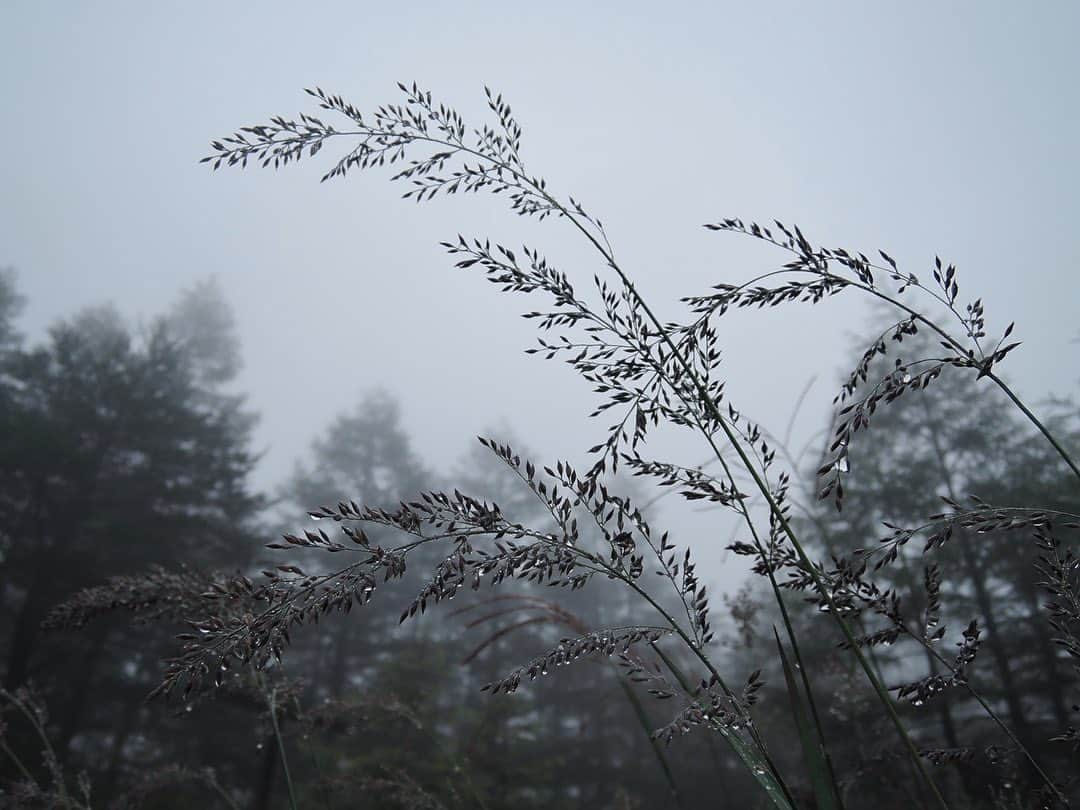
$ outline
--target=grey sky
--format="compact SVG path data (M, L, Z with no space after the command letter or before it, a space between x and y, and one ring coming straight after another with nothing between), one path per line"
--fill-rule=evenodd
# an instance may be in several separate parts
M400 396L418 447L446 469L476 433L505 419L544 458L581 455L602 426L583 422L592 398L567 368L521 356L534 332L516 314L529 306L451 267L436 243L459 232L543 247L555 264L587 279L597 264L559 223L519 222L495 199L446 199L417 208L377 173L319 185L329 154L284 172L211 173L197 163L210 139L274 115L313 109L300 89L317 84L367 108L396 98L395 81L416 79L475 121L482 113L485 82L506 94L525 129L525 157L555 188L573 193L604 219L623 262L665 313L676 315L676 299L720 281L737 281L783 260L781 254L699 226L727 216L798 222L815 241L869 251L882 246L910 270L925 276L935 253L959 265L964 290L983 296L993 332L1014 318L1025 346L1010 358L1009 374L1028 397L1073 391L1079 378L1080 186L1078 98L1080 5L1073 3L402 3L52 3L7 1L0 10L0 83L7 119L0 131L0 263L16 267L30 304L22 327L31 335L82 305L113 299L132 318L156 315L195 277L217 273L238 315L247 359L242 385L263 417L258 440L268 449L258 481L273 486L331 417L380 384ZM864 332L866 306L853 301L741 319L727 325L729 392L742 407L782 431L797 393L813 373L820 376L798 426L802 437L819 427L850 345L845 332ZM706 531L701 521L672 517L690 532Z

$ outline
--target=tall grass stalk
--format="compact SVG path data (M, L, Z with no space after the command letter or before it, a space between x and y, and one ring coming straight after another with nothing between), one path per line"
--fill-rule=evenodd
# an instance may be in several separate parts
M504 194L516 215L565 220L595 251L609 275L595 277L593 303L535 249L514 250L487 240L458 238L442 243L460 268L477 267L507 292L548 295L552 309L530 312L544 335L533 352L563 359L591 384L603 400L593 415L620 408L624 415L590 451L596 462L583 474L562 462L541 471L495 441L484 442L542 502L556 531L534 529L507 519L496 505L458 493L426 493L392 511L344 501L313 510L312 518L338 522L350 543L339 543L322 530L289 535L274 548L302 547L358 554L360 560L329 574L310 576L290 565L271 575L269 584L231 583L220 596L251 599L264 605L250 622L211 615L170 666L162 691L202 685L204 671L231 658L262 664L288 644L288 628L322 612L368 601L377 577L399 578L411 550L431 542L446 542L453 550L401 616L405 621L466 587L515 578L578 589L597 575L619 580L661 617L664 626L639 625L581 634L485 688L512 693L520 683L581 655L622 653L622 666L648 683L657 698L681 697L683 709L665 734L700 724L720 733L762 785L776 807L791 807L795 801L751 719L752 683L739 694L711 660L708 594L696 575L689 547L680 555L665 533L659 539L631 501L612 494L603 480L621 464L693 499L705 499L734 511L753 540L742 549L769 581L795 665L788 667L783 642L777 638L796 715L807 700L802 726L808 761L818 762L818 802L840 802L841 792L783 588L808 591L838 629L936 806L949 808L884 683L863 648L873 643L851 624L867 565L829 570L813 560L788 517L787 472L771 478L776 450L759 427L741 416L715 376L721 352L713 322L732 308L773 306L794 301L817 302L848 289L884 301L902 316L866 352L835 401L840 408L822 478L821 496L842 508L849 438L867 425L875 407L932 383L947 368L967 370L992 381L1041 433L1079 480L1080 468L1049 430L994 371L1018 343L1006 344L1012 325L992 348L984 347L985 321L981 300L960 307L956 269L935 259L934 286L925 284L879 250L884 265L847 249L814 247L799 229L727 219L705 227L748 235L781 248L793 257L782 268L740 285L720 284L704 295L684 299L694 317L686 324L662 323L617 259L602 223L572 197L560 197L528 169L520 153L521 129L502 96L486 91L493 122L470 130L460 115L415 85L400 85L404 103L384 105L369 115L321 89L307 90L321 108L349 122L343 131L307 113L294 120L276 117L213 142L207 161L214 169L256 163L275 169L317 154L330 140L351 139L355 144L323 175L324 180L383 165L400 166L394 178L411 184L404 197L420 202L438 195L486 191ZM649 430L662 422L694 430L718 461L721 476L641 456ZM861 398L855 397L874 357L921 329L937 335L946 354L904 363ZM660 645L664 638L677 638L709 675L698 688ZM390 526L413 538L394 549L375 546L355 524ZM678 619L640 578L646 567L655 568L682 605ZM641 643L657 653L669 674L645 674L628 650ZM576 514L585 512L604 538L599 550L588 547L578 529ZM963 339L909 299L917 293L961 326ZM767 532L753 518L754 501L768 510ZM743 472L752 484L751 493L739 488ZM891 563L903 541L884 552ZM967 520L958 509L943 521Z

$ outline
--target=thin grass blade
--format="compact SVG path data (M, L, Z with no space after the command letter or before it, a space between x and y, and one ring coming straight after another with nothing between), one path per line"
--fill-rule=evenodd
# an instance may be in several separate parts
M809 720L803 698L800 692L794 671L788 659L776 628L774 632L791 704L799 735L800 742L811 783L819 810L839 810L840 805L830 779L824 752L823 743L817 736Z

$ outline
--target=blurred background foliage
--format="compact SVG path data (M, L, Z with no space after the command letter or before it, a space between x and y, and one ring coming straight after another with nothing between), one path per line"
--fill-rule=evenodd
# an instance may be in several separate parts
M303 807L655 808L755 807L760 792L725 748L700 730L661 748L646 733L669 722L672 708L632 686L609 661L583 661L507 695L489 696L478 688L584 628L627 621L636 609L621 589L552 594L517 583L506 589L467 591L451 606L399 627L399 612L421 586L438 550L418 553L402 583L352 614L330 614L258 682L231 685L191 703L147 701L184 615L132 593L125 604L104 602L81 630L50 627L49 612L81 590L153 569L198 577L212 571L256 573L283 560L263 547L277 535L307 527L307 510L343 499L390 507L424 489L449 486L496 502L516 519L541 521L536 500L479 444L466 447L452 470L432 470L411 440L393 396L374 389L312 438L310 449L274 493L253 491L255 415L233 385L243 357L227 301L212 279L191 287L161 316L136 327L107 305L71 314L34 345L21 339L16 324L22 303L13 272L0 277L0 668L5 692L0 801L47 804L52 794L27 789L27 776L47 787L56 767L72 791L84 773L92 806L281 808L288 805L288 787L267 706L274 704L295 794ZM793 497L800 523L822 557L871 546L885 533L880 523L915 524L940 509L941 494L963 500L971 491L996 504L1036 503L1076 512L1080 504L1047 449L970 376L958 375L880 411L872 438L855 437L845 511L838 513L808 492ZM936 559L948 571L940 620L953 640L973 617L984 630L985 644L968 678L1040 759L1069 767L1072 747L1050 739L1075 722L1076 683L1045 625L1033 545L1023 532L955 536ZM794 611L849 807L918 807L911 777L848 657L836 655L832 629L804 605ZM997 728L978 712L970 694L954 688L924 707L902 706L921 746L974 751L939 769L957 807L1007 806L1030 779ZM726 670L741 679L761 667L766 681L756 721L779 766L798 784L799 752L771 637L776 615L753 580L725 599L730 615L716 617ZM891 685L923 676L938 665L919 647L876 648L875 663ZM921 559L887 568L883 575L916 616L925 594ZM31 684L56 761L41 756L42 740L11 699ZM1080 447L1077 406L1064 398L1047 404L1059 436ZM109 607L142 608L133 617ZM318 571L320 557L301 562ZM513 442L505 427L494 438Z

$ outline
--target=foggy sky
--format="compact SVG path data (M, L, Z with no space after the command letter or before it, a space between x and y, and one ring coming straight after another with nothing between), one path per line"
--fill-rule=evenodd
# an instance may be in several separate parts
M927 277L935 253L959 266L962 298L982 296L993 335L1014 319L1025 345L1010 357L1004 372L1027 398L1075 392L1080 374L1080 260L1077 75L1080 7L1072 3L691 3L311 3L48 3L7 1L0 10L0 82L6 118L0 130L0 264L16 267L29 305L20 326L32 338L81 306L112 300L133 320L152 318L198 277L216 274L237 314L247 363L240 384L261 416L259 486L275 487L331 417L380 385L399 396L417 447L435 467L448 468L476 434L505 422L544 460L580 456L608 422L586 423L593 398L568 368L522 355L535 333L518 315L533 303L501 294L478 276L453 269L437 242L459 233L542 247L553 263L585 282L600 267L564 224L517 220L498 198L447 198L417 207L378 171L320 185L317 179L337 154L331 143L317 159L284 171L210 172L198 163L212 139L277 114L315 112L301 88L318 84L366 110L397 98L396 81L417 81L479 123L485 83L503 92L523 126L526 163L558 192L570 192L604 220L622 262L665 316L678 316L677 298L781 264L785 256L739 237L705 232L700 224L731 216L798 223L813 241L869 251L884 248L907 269ZM822 426L842 368L851 364L851 334L866 333L868 305L853 298L817 308L795 305L770 315L739 318L724 328L729 394L741 408L782 433L798 393L814 374L818 379L796 425L796 445ZM707 520L671 514L690 538L708 534ZM699 451L678 446L686 463Z

